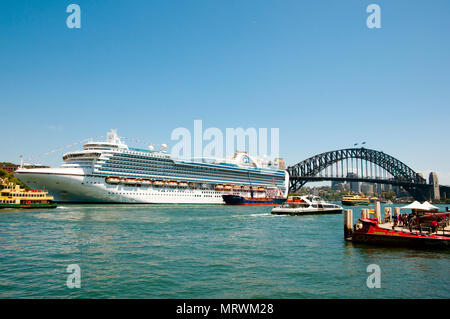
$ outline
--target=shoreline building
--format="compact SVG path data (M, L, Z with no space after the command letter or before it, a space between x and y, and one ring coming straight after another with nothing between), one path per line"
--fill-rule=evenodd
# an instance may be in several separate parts
M373 183L361 183L361 192L365 194L366 195L374 195L374 187Z
M357 182L353 182L353 181L349 183L350 185L350 189L352 192L359 193L361 192L361 183L356 181ZM358 174L354 173L348 173L347 176L349 178L358 178Z
M3 170L4 170L10 173L13 173L20 168L21 166L13 163L0 163L0 169ZM22 167L25 168L29 169L40 168L49 168L49 166L42 165L38 164L35 165L31 164L24 164Z

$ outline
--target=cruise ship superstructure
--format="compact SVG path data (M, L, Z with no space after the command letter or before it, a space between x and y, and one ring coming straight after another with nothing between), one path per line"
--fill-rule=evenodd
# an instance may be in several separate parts
M83 150L64 154L63 159L65 163L59 168L18 169L14 174L31 188L45 188L58 202L119 203L205 203L218 204L223 203L222 194L234 194L244 196L265 197L267 192L276 189L280 196L287 197L289 182L289 176L286 170L280 167L278 160L268 161L255 158L244 152L237 152L231 157L221 160L188 160L174 159L163 149L156 151L150 146L148 150L129 147L121 141L116 132L112 130L107 135L106 142L89 142L83 145Z

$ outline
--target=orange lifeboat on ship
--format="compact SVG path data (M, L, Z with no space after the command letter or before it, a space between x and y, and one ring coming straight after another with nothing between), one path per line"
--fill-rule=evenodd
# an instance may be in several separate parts
M106 182L109 184L119 184L120 182L120 178L116 177L108 177L107 179L106 177Z
M141 182L142 185L151 185L152 183L152 181L148 179L142 179Z
M137 180L134 178L126 178L122 180L122 183L129 185L132 185L137 184Z

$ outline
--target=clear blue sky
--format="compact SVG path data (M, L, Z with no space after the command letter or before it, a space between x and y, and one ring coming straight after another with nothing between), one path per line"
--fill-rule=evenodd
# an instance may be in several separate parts
M267 0L126 1L60 0L48 1L0 0L0 103L2 130L0 161L18 162L20 153L29 158L95 135L103 135L111 128L117 128L122 136L171 145L170 134L175 127L192 128L194 119L202 119L204 127L256 127L280 127L280 154L291 164L321 152L352 146L355 142L367 141L366 147L381 150L403 161L417 171L437 171L442 183L450 184L449 111L450 95L450 4L447 0L421 1L373 1ZM66 28L66 6L76 2L81 8L82 28L78 30ZM366 28L366 7L372 3L380 4L382 29ZM60 165L62 152L56 152L49 156L40 156L37 162Z

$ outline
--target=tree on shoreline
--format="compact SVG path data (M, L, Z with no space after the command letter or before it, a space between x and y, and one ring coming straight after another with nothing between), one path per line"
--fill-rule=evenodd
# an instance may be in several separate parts
M31 189L13 175L12 173L5 171L7 170L0 169L0 178L6 179L10 182L15 183L13 184L18 185L23 188L27 190Z

